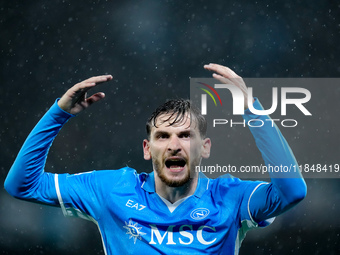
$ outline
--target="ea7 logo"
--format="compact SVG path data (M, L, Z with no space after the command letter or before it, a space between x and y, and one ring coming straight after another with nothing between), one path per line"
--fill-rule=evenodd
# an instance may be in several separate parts
M281 115L286 115L286 109L288 104L292 104L296 106L304 115L313 115L302 105L308 102L311 98L311 94L309 90L303 88L293 87L281 87ZM214 88L206 84L200 83L208 88L217 96L222 106L222 102L219 95L215 89L226 89L230 91L232 95L233 101L233 115L244 115L244 106L245 100L244 95L241 89L235 85L225 84L215 84ZM249 109L253 114L260 115L267 115L272 114L276 110L278 103L278 88L274 87L272 89L272 105L270 109L264 110L258 110L254 108L252 100L253 96L253 89L250 87L247 88L248 98L248 105ZM207 94L213 99L216 106L217 104L213 94L206 89L200 88L207 93L201 95L201 112L203 116L207 114ZM288 93L299 93L304 95L304 98L293 99L287 98Z
M141 204L139 204L135 202L134 201L129 199L125 205L126 206L131 208L135 208L134 209L139 211L143 210L146 206L145 206Z

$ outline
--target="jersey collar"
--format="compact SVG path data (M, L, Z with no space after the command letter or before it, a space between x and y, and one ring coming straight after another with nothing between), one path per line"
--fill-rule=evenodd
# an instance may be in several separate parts
M203 173L200 172L199 175L198 182L194 196L200 198L206 190L208 190L210 179L206 177ZM141 188L147 192L151 193L155 193L155 181L154 172L151 173L146 175L144 181L141 186Z

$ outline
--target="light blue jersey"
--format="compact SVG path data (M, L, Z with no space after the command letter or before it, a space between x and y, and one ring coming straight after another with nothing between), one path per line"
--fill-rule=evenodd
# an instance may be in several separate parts
M137 254L187 254L191 253L196 254L237 254L240 243L246 231L258 225L253 220L249 212L248 205L252 192L262 183L241 181L236 178L219 178L214 180L206 178L199 178L198 186L194 194L186 199L172 213L155 191L154 174L138 174L132 168L124 168L119 170L97 171L76 175L58 174L57 192L62 209L65 215L82 217L96 222L99 228L108 254L124 254L128 253Z
M139 173L128 167L118 170L109 170L95 171L71 175L67 174L53 174L44 172L44 167L49 147L62 126L72 115L61 110L56 102L33 130L25 142L6 179L5 188L14 197L61 207L64 215L84 218L96 222L102 237L105 254L238 254L241 242L249 229L268 225L274 217L292 207L306 195L306 186L299 172L287 174L288 179L271 173L271 183L244 181L228 175L215 179L210 179L200 175L195 193L191 196L177 202L172 206L155 192L154 174ZM268 127L251 129L258 147L267 165L296 165L296 161L288 145L278 129L269 125ZM252 115L249 111L243 116L246 120L252 118L267 118L269 117ZM261 108L257 99L254 107Z

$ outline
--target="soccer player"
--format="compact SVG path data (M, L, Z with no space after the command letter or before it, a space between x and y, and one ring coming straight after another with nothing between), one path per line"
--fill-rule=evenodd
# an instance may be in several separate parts
M117 170L95 171L71 175L67 174L54 174L43 171L49 148L58 132L68 120L104 97L104 93L99 92L87 98L87 91L100 83L112 80L112 75L103 75L88 79L73 86L48 110L30 134L21 149L5 181L5 188L13 196L20 199L56 206L60 206L65 216L75 216L90 220L96 223L101 233L105 254L238 254L241 242L249 229L266 226L272 222L273 218L291 208L306 196L306 186L300 172L270 173L271 183L257 181L243 181L228 175L224 178L210 179L192 170L200 164L201 159L209 157L211 145L210 139L206 137L206 121L197 109L192 106L188 100L170 100L156 109L147 122L147 138L143 142L144 159L152 160L153 172L139 174L133 169L127 167ZM266 123L263 127L250 129L266 164L273 166L298 166L289 146L276 126L272 127L271 121L264 121L269 116L257 116L246 110L243 116L247 121L254 118L261 119ZM233 83L241 89L247 100L247 89L242 79L229 68L215 64L204 65L207 70L214 72L213 77L223 82ZM257 109L263 109L257 99L253 99L253 106ZM249 108L246 99L245 109Z

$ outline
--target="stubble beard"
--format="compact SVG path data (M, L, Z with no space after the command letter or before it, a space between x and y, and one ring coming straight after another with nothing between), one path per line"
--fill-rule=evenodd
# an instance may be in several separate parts
M198 165L200 160L197 160L192 163L190 167L189 165L188 168L183 178L178 180L172 180L167 177L164 170L164 163L162 167L162 164L158 161L160 160L155 159L153 162L154 168L157 173L158 176L163 183L170 187L180 187L190 182L192 178L191 173L192 169L195 169L195 166Z

